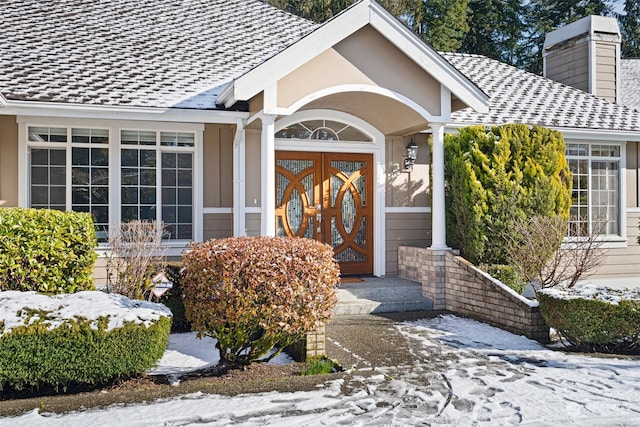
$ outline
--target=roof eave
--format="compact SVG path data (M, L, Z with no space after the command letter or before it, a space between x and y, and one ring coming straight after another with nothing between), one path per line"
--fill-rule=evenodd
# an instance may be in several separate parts
M238 119L248 118L248 113L239 111L169 108L91 105L32 101L15 101L2 98L0 102L3 115L20 115L50 117L63 117L118 120L129 120L175 122L215 123L224 124L236 124Z

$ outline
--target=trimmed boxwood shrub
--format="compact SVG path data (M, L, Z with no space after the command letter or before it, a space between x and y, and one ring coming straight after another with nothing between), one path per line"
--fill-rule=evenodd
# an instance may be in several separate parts
M565 290L550 288L538 290L537 295L540 305L540 312L549 326L554 329L575 348L582 351L617 352L632 352L636 353L640 351L640 291L621 291L610 289L584 287Z
M214 240L194 244L183 256L185 270L182 286L187 318L198 333L217 339L221 365L233 368L249 364L260 359L274 348L275 352L264 360L269 360L287 346L297 341L307 333L328 321L337 302L337 286L339 282L339 268L333 257L333 250L330 246L311 239L271 237L242 237Z
M0 389L10 388L15 389L50 387L63 390L71 385L84 384L101 384L117 378L131 377L142 373L154 366L166 350L170 329L171 315L168 309L162 305L145 301L130 300L124 296L96 291L86 291L73 294L50 296L28 292L7 291L0 294Z
M94 225L89 213L67 212L43 209L0 208L0 284L0 290L36 291L50 294L65 293L94 289L93 276L93 269L96 258L97 243Z

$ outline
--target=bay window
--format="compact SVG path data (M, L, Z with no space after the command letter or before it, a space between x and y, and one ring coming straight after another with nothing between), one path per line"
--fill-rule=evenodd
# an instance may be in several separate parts
M26 148L28 164L26 204L30 207L89 212L93 217L99 241L106 242L110 225L137 219L162 221L165 226L164 240L193 240L197 238L194 233L194 158L196 147L196 133L108 127L52 127L27 125L27 139Z
M606 144L568 143L566 155L570 169L573 175L572 205L570 212L569 236L584 236L592 233L617 236L621 234L621 198L621 146L616 144Z

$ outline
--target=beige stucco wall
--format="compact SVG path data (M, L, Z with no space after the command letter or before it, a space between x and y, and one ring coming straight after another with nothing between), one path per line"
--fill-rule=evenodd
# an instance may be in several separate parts
M246 164L245 187L246 207L251 208L259 208L261 205L261 163L260 159L261 147L261 134L258 130L248 129L245 134L245 146L246 150L245 159Z
M203 235L203 240L206 241L212 239L230 237L233 235L233 215L230 213L218 213L214 214L204 214Z
M595 94L612 102L616 102L616 44L599 41L600 42L596 42L596 64L595 68L596 76L596 90Z
M0 201L4 201L3 207L18 206L18 127L15 116L10 116L0 115Z
M428 140L429 136L425 134L416 134L413 139L418 146L418 155L412 172L403 172L404 162L406 155L406 146L410 141L410 137L386 137L386 207L429 207L431 203L430 186L430 146Z
M233 142L235 130L235 126L229 125L224 125L206 124L203 136L203 193L204 207L233 207Z
M559 82L569 85L587 92L589 91L589 52L588 41L584 38L570 40L557 45L548 51L546 57L546 77Z
M391 275L398 274L398 247L404 246L427 248L431 243L431 214L425 213L391 213L387 212L385 216L386 262L386 274Z

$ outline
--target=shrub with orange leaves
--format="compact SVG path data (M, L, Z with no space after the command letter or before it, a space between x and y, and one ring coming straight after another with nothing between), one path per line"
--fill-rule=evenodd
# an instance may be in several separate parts
M287 346L299 340L306 334L329 320L337 301L337 286L339 282L339 268L333 257L333 250L330 246L311 239L275 237L237 237L213 240L194 244L183 254L184 274L182 282L184 303L187 318L200 336L209 336L217 340L216 346L220 352L220 364L229 368L237 368L258 360L266 361L278 354Z

